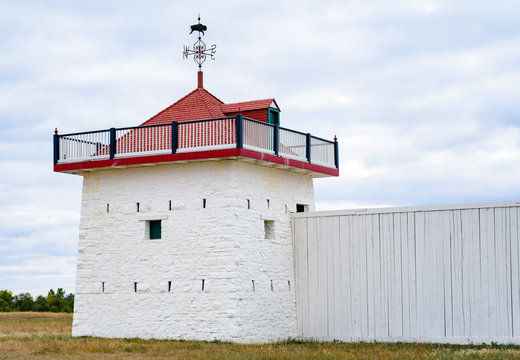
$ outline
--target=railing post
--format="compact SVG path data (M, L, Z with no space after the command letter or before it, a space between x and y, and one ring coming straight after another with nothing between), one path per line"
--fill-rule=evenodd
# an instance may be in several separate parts
M114 159L116 152L116 129L114 128L110 128L110 159Z
M339 156L338 145L337 138L335 135L334 140L334 159L336 168L339 169Z
M311 163L311 135L312 134L308 133L306 135L306 157L308 162Z
M55 166L58 162L59 160L59 136L57 133L57 131L55 131L55 133L53 136L53 142L54 146L53 147L54 149L53 153L54 163Z
M273 138L274 144L274 151L276 156L280 155L279 154L279 126L280 125L276 124L274 126L274 140Z
M241 114L237 114L235 124L236 122L236 148L243 148L243 117Z
M171 136L171 140L172 154L175 154L177 150L178 144L178 123L175 121L173 121L171 125L172 129Z

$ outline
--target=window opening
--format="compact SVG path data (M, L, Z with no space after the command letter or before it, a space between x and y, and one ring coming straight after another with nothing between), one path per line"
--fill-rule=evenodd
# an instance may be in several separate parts
M269 108L268 111L268 123L276 125L279 125L280 123L280 119L279 111L272 108Z
M264 238L267 239L273 239L275 230L274 227L274 221L272 220L264 220L264 230L265 234Z
M247 208L250 209L250 199L247 199Z
M138 213L140 210L140 205L138 201L136 204L136 209Z
M105 282L100 283L102 284L102 293L106 292L105 291Z
M270 207L270 200L268 199L266 200L267 204L267 209L271 208Z
M170 199L169 204L169 209L171 212L172 208L172 202Z
M255 282L256 281L252 280L252 290L255 291Z
M152 240L157 239L161 239L161 220L150 220L149 223L149 239Z
M168 292L171 292L171 286L172 282L170 281L168 281Z
M203 208L206 208L206 199L203 199Z
M297 213L302 212L307 212L308 210L308 205L302 204L296 204L296 211Z
M109 204L107 204L106 208L106 212L109 213Z
M274 291L273 282L273 280L270 281L271 291Z
M204 291L205 287L205 279L202 279L202 291Z
M135 282L134 283L134 292L137 292L137 284L139 283Z

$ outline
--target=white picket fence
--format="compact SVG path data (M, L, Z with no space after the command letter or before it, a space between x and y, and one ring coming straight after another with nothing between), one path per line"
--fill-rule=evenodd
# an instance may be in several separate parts
M520 343L520 202L476 204L302 213L293 214L297 317L300 336L308 339L354 341L409 341L455 343Z

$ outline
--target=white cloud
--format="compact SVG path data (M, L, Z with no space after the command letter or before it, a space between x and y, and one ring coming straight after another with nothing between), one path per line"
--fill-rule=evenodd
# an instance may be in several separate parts
M16 291L46 292L49 287L73 288L82 177L52 173L52 132L57 126L61 133L137 125L196 87L196 66L191 60L182 61L182 46L194 43L187 30L201 8L202 22L209 26L204 41L217 44L216 60L204 64L206 88L226 102L275 97L282 110L282 125L329 138L338 135L340 145L341 177L315 180L317 208L321 210L493 200L520 199L520 98L518 1L502 1L491 6L486 1L406 0L350 2L328 0L317 5L310 1L255 2L227 1L223 3L204 1L195 10L192 5L166 1L147 3L121 1L101 2L0 2L0 42L3 52L0 61L0 121L3 127L0 137L0 250L9 256L0 260L0 287L9 287Z

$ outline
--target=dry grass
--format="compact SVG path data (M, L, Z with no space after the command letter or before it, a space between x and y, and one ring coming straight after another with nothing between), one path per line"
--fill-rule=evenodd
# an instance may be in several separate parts
M70 314L34 313L0 313L0 359L159 359L322 359L520 359L520 347L508 346L456 346L428 344L334 343L306 343L292 342L263 345L241 345L225 343L141 340L133 339L72 338L70 334L72 318Z

